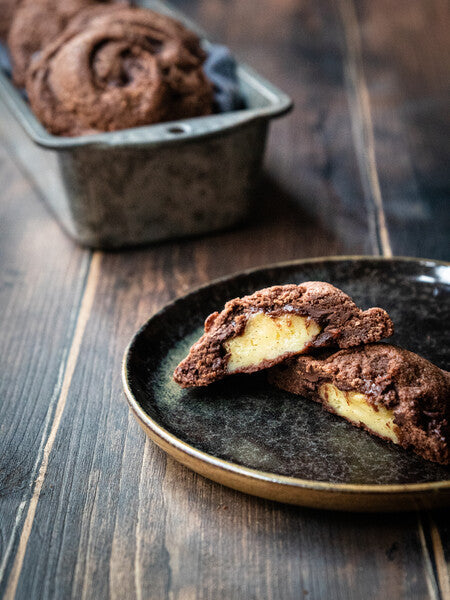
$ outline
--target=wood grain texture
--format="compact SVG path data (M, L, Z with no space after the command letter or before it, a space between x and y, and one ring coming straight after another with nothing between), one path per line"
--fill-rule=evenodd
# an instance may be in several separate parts
M428 521L428 527L430 538L430 545L436 568L436 574L438 581L442 598L450 598L450 516L448 511L440 510L427 515Z
M450 190L449 154L450 118L449 94L450 90L449 64L450 48L450 10L446 0L410 3L406 0L392 3L387 0L375 3L366 0L355 3L361 38L362 55L371 108L371 113L375 134L375 148L380 188L394 254L450 259L450 246L448 242L450 227L449 194Z
M44 209L9 157L5 148L0 146L0 174L2 185L0 212L0 254L1 260L0 283L0 396L1 400L0 443L1 466L0 473L0 591L17 547L26 507L32 492L53 418L67 360L67 354L90 261L89 254L73 247Z
M279 186L306 217L315 218L323 229L339 239L345 252L379 253L372 212L368 208L359 174L357 155L353 143L344 69L346 51L344 34L337 6L332 2L302 2L287 0L275 3L271 0L259 2L235 2L174 2L177 6L186 10L216 39L229 44L238 56L280 87L294 99L295 109L288 117L274 123L269 140L266 165ZM243 27L244 23L251 23L251 27ZM278 201L276 191L272 201Z
M95 292L101 255L97 253L93 257L90 265L89 272L79 309L71 343L68 353L60 389L57 394L57 399L52 420L42 453L42 458L31 497L28 504L17 549L6 589L5 599L14 598L23 563L36 513L37 505L40 499L43 485L46 477L50 457L65 408L75 368L78 361L81 343L92 308Z
M447 513L374 516L328 513L280 505L244 495L209 482L175 463L145 438L127 408L120 383L120 362L127 343L138 326L169 300L204 282L242 269L293 258L348 253L387 253L386 239L393 252L448 258L447 204L442 115L445 80L443 60L438 60L445 46L445 8L440 0L405 2L262 0L258 3L217 0L178 0L174 3L295 99L296 111L272 126L264 176L255 198L255 210L246 225L226 232L117 254L91 255L66 240L4 151L0 148L0 304L1 431L0 547L4 568L0 582L0 596L16 598L218 599L364 598L441 599L449 597L450 528ZM49 441L46 464L42 453Z

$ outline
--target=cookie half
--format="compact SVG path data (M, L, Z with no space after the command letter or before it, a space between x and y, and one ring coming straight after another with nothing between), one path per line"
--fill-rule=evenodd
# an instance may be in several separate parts
M381 343L342 350L322 357L298 356L272 369L268 375L270 382L279 388L320 402L325 409L345 418L353 424L363 428L375 435L412 450L423 458L443 464L450 464L450 373L442 370L416 354L394 346Z
M362 312L347 294L326 282L307 282L297 285L275 286L258 291L251 295L234 299L226 303L223 311L211 314L205 321L205 333L192 347L187 357L179 364L174 373L174 380L183 387L205 386L230 374L239 373L251 373L275 365L291 356L306 352L310 349L331 346L344 348L377 341L393 334L393 325L389 316L382 308L372 308Z

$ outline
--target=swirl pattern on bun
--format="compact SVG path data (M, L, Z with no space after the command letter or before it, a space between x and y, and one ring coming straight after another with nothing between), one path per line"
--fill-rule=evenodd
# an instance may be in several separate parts
M88 8L73 19L64 32L51 44L45 47L28 71L26 86L32 110L52 134L71 136L116 130L176 119L211 114L213 101L212 86L203 72L204 53L198 37L172 18L144 9L113 6Z
M74 16L87 7L99 4L100 0L22 0L14 14L7 41L13 65L13 71L14 83L19 87L24 87L27 69L31 62L46 45L54 41L57 36L61 33ZM108 0L103 0L102 5L107 4Z

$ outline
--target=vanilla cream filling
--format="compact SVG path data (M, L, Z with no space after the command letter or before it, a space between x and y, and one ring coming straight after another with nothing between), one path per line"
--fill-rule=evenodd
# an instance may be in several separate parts
M290 314L285 314L274 317L260 311L249 317L244 330L242 334L227 341L224 346L229 356L227 367L228 372L232 372L261 364L266 361L270 361L288 353L301 353L317 336L320 332L319 325L306 317Z
M394 423L394 415L393 411L381 406L376 409L373 405L369 403L367 396L361 393L352 391L345 392L339 389L331 383L325 383L320 386L319 391L320 398L337 414L357 424L363 424L370 430L375 433L391 440L395 443L399 442L397 434L397 427Z

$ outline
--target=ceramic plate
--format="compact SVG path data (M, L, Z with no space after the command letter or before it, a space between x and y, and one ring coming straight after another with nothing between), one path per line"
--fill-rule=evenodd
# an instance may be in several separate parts
M348 510L401 510L450 504L450 469L424 460L411 453L370 435L322 409L319 404L270 387L263 372L253 375L237 375L205 388L184 391L172 379L173 370L202 332L205 318L216 309L220 310L226 301L272 285L317 280L330 282L348 293L360 307L381 306L389 312L396 326L392 342L420 354L444 369L450 369L450 264L424 260L338 257L300 261L249 271L214 282L174 301L156 314L138 331L127 350L123 366L123 380L128 401L141 426L158 445L186 466L213 480L236 489L265 498L313 507Z

